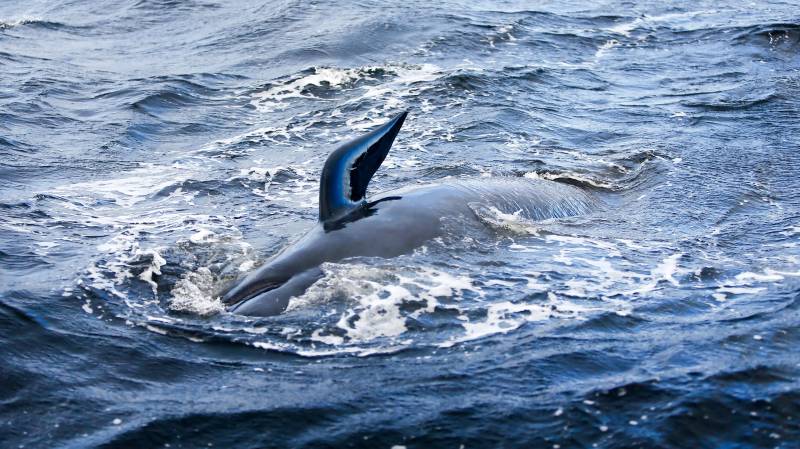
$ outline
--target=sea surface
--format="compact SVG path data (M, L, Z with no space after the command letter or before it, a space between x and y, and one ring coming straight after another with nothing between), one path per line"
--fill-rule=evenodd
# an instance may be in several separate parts
M800 442L800 2L665 2L389 1L12 0L0 2L0 448L264 447L355 448L798 448ZM279 316L256 319L226 313L217 297L225 284L259 265L316 224L319 171L329 151L407 109L411 114L369 189L373 193L419 183L498 177L542 178L579 186L603 203L585 216L536 222L492 207L476 213L483 226L445 236L396 259L359 259L323 265L325 276Z

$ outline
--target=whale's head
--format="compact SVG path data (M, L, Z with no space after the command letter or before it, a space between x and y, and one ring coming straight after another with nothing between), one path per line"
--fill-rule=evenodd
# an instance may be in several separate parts
M323 275L322 271L317 267L298 272L290 276L278 276L269 274L269 265L249 275L237 283L222 296L222 300L228 307L229 311L237 314L253 316L271 316L279 314L285 310L291 298L300 295Z

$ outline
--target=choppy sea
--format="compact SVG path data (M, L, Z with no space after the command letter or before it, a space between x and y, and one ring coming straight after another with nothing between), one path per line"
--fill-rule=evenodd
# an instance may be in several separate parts
M308 1L33 0L0 2L0 448L164 447L457 448L800 448L800 5L796 2L732 2ZM444 237L396 259L362 259L323 265L325 276L279 316L259 319L226 314L216 295L225 283L252 269L315 225L319 171L330 150L406 109L411 115L369 190L376 192L421 183L484 177L540 177L581 187L604 202L600 210L580 217L534 222L489 208L482 229Z

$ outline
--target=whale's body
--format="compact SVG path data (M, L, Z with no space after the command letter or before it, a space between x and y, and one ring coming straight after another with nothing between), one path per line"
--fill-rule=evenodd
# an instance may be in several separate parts
M577 187L545 180L521 178L485 178L442 184L434 184L386 192L365 201L366 184L387 152L405 117L405 112L369 135L378 142L359 151L358 140L345 145L332 154L326 163L320 189L320 222L303 237L277 254L265 264L239 281L222 298L233 313L257 316L269 316L281 313L287 307L291 297L299 295L323 275L319 266L325 262L335 262L354 257L377 257L390 258L410 252L445 232L445 218L477 220L477 211L494 208L503 213L514 213L531 220L567 217L587 213L596 207L597 201L590 195ZM382 143L386 148L376 148L384 154L372 161L365 181L352 179L363 174L364 155ZM350 155L350 162L341 162L342 155Z

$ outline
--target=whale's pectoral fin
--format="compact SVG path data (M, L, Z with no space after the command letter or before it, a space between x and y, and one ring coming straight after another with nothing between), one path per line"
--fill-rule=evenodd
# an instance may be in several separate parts
M364 200L368 183L385 158L406 117L407 112L403 112L379 128L367 134L345 144L334 151L325 162L320 181L319 214L320 222L340 217Z

